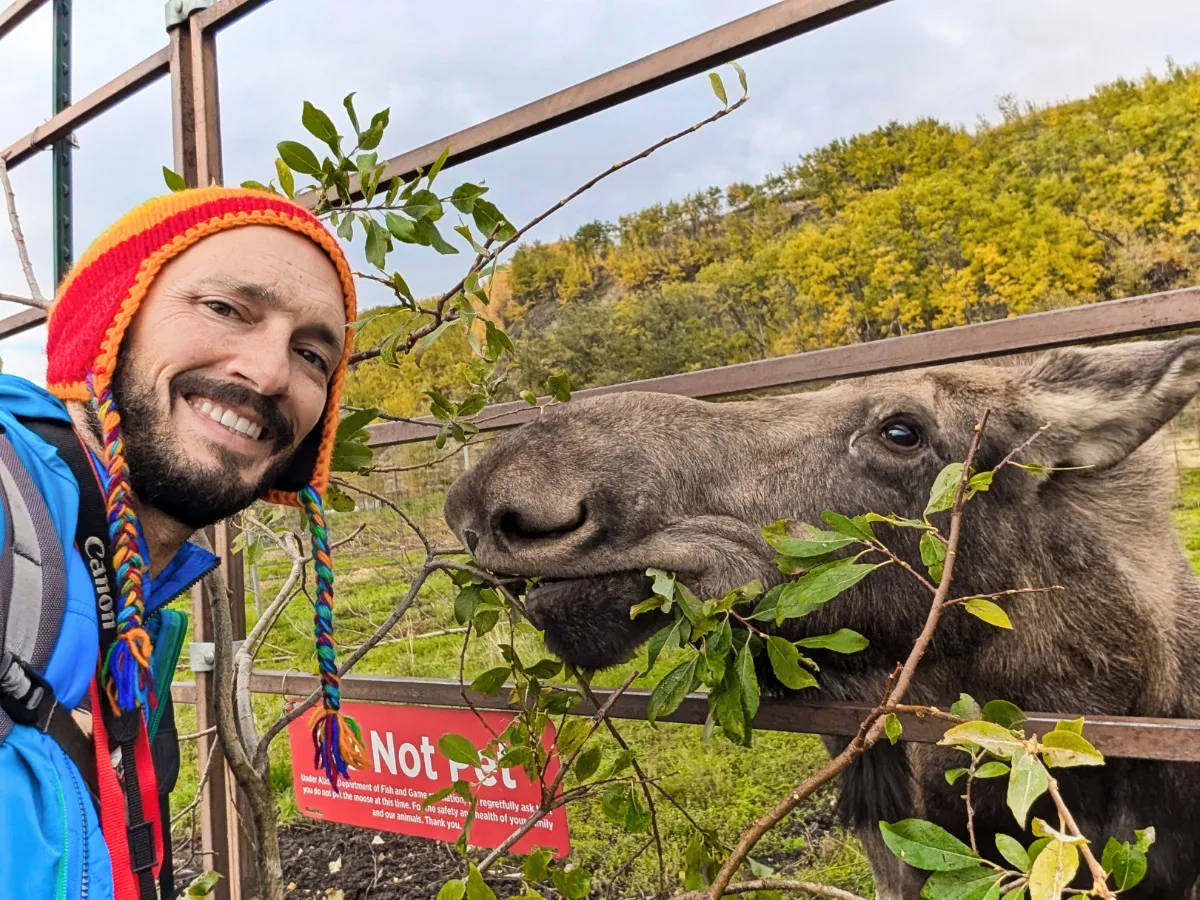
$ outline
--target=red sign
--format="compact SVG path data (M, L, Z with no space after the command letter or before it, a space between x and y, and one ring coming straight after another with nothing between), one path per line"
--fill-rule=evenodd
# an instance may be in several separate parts
M469 808L468 802L454 793L423 810L420 805L427 796L461 778L470 782L478 801L469 844L488 849L498 846L527 820L540 804L541 785L530 781L522 768L499 769L493 760L482 758L480 768L451 761L436 750L440 738L449 732L464 736L478 748L486 747L492 736L472 711L466 710L343 702L342 712L355 719L362 733L369 768L350 771L350 780L339 779L339 792L334 794L321 768L315 766L308 715L301 716L288 727L295 795L301 814L313 818L451 842L458 840ZM512 848L512 852L527 853L538 847L553 849L555 857L565 857L570 849L565 810L560 807L544 818ZM497 735L512 721L513 713L481 710L481 714ZM558 760L552 758L546 778L553 779L558 771ZM542 741L548 748L552 743L553 729L548 725Z

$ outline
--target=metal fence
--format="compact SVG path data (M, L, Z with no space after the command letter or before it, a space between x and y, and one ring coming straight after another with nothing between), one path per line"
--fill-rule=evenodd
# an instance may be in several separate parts
M55 265L60 278L71 256L69 134L149 85L167 77L171 83L174 167L192 185L222 181L216 35L270 0L169 0L167 45L82 99L70 103L70 0L17 0L0 12L0 39L46 3L54 2L55 62L53 117L1 152L11 169L47 149L54 153ZM578 392L577 397L622 390L651 390L708 398L942 363L1000 356L1081 342L1126 338L1200 326L1200 287L1136 297ZM450 148L446 166L463 163L649 93L738 58L872 8L890 0L784 0L635 61L389 159L384 177L410 176ZM202 804L201 849L225 877L217 891L222 898L249 896L253 891L248 843L240 830L228 772L220 765L212 767ZM1200 761L1200 721L1090 717L1088 735L1109 756ZM824 734L853 734L866 709L851 704L778 701L764 704L755 724L763 729ZM452 706L464 705L457 683L430 679L350 676L342 681L344 695L353 699ZM211 531L233 599L235 639L245 636L245 591L241 556L230 551L233 529L225 524ZM430 420L413 423L384 423L369 427L372 446L383 447L432 439L438 427ZM197 672L193 682L175 684L173 697L196 706L199 732L214 724L211 673ZM314 678L260 670L251 678L252 689L267 694L303 694L317 686ZM490 407L482 429L508 428L536 414L522 402ZM0 320L0 340L42 324L44 312L32 308ZM194 595L194 641L212 640L209 598L199 589ZM647 695L629 691L614 708L618 717L645 719ZM905 740L936 741L942 729L929 720L912 720L904 727ZM668 720L703 723L704 698L690 697ZM201 738L200 766L218 749L214 738ZM1033 714L1034 727L1046 727L1057 715ZM494 697L475 697L479 707L495 706Z

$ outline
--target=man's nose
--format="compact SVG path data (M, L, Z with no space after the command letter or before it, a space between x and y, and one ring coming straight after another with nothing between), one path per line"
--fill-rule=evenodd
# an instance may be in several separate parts
M291 351L290 340L283 341L266 334L247 336L236 348L236 353L229 361L229 373L261 395L268 397L276 397L287 393L291 380Z

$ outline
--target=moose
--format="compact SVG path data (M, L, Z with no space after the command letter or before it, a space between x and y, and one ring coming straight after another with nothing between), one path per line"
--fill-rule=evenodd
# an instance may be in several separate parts
M480 564L494 571L536 580L526 596L526 612L551 651L574 665L596 671L627 660L667 620L661 612L630 617L631 606L651 596L648 567L671 571L699 597L717 597L755 578L767 587L785 580L760 529L781 519L819 524L823 510L920 517L937 474L947 463L963 460L983 410L991 410L974 468L986 471L1037 433L1018 458L1043 467L1001 469L990 490L970 501L963 522L953 592L957 597L1052 584L1063 590L1013 595L1006 605L1014 630L998 630L957 609L948 610L916 674L908 701L947 709L964 691L981 701L1001 698L1028 710L1086 715L1200 718L1200 588L1172 524L1171 509L1179 481L1158 432L1200 392L1200 336L1051 351L1015 364L956 364L842 381L822 389L783 397L714 403L650 392L622 391L550 407L536 420L497 439L476 467L455 481L445 500L446 521ZM1200 767L1187 763L1109 758L1104 766L1063 774L1063 796L1090 840L1131 840L1133 829L1155 826L1157 837L1146 879L1124 897L1188 900L1200 874ZM961 791L944 780L945 769L962 764L962 753L935 745L879 742L842 776L838 814L863 842L881 900L916 900L926 875L902 863L884 846L877 824L919 814L966 840L967 822ZM786 621L779 632L789 640L851 627L871 641L860 654L817 656L823 694L831 699L878 703L890 672L907 656L929 610L930 593L910 575L889 565L805 618ZM974 799L976 835L985 856L1001 831L1026 839L1005 806L1003 787L983 781ZM894 551L920 569L915 532L896 528L886 538ZM765 688L784 693L767 668L758 672ZM1051 806L1035 806L1033 814L1056 822ZM846 738L825 738L831 753L844 748Z

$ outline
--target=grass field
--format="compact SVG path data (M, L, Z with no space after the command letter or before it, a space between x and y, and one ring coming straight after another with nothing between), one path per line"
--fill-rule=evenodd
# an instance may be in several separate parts
M663 783L701 824L733 839L744 823L827 758L818 737L757 732L753 749L740 749L717 737L704 744L699 727L664 724L655 729L642 722L622 722L619 727L633 746L640 748L647 771L666 776ZM338 591L335 617L340 645L355 646L375 629L406 590L418 555L395 540L399 530L395 516L385 509L336 516L331 524L341 536L363 523L362 537L335 555ZM788 876L821 880L871 897L872 890L864 859L855 841L834 827L831 813L832 791L827 791L799 810L786 825L763 842L757 856L773 863L785 863ZM458 676L462 634L418 637L453 628L452 587L446 578L433 578L389 640L369 654L357 668L357 673L451 677ZM600 882L616 881L632 893L654 883L656 868L652 850L626 865L645 844L645 836L627 835L603 817L596 802L572 805L568 812L574 859L595 871ZM315 671L309 602L302 596L292 603L259 659L260 668ZM1200 469L1186 470L1174 515L1195 569L1200 573ZM290 762L286 736L272 746L271 767L283 823L300 818L291 790ZM660 825L668 853L668 872L679 873L690 828L680 813L660 803ZM501 664L497 631L473 642L466 658L467 677ZM194 743L189 742L172 809L181 810L194 796L197 780ZM258 566L262 593L268 599L287 570L278 557ZM262 721L272 720L281 708L280 699L258 697L255 705ZM178 708L180 733L193 731L194 713L190 707ZM598 675L597 684L618 684L627 673L627 667ZM517 646L534 654L536 637L520 633ZM438 508L427 496L415 514ZM667 658L657 664L655 679L671 664ZM644 654L630 664L645 671ZM644 676L633 685L649 687Z

